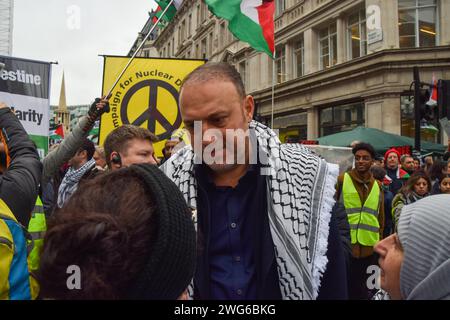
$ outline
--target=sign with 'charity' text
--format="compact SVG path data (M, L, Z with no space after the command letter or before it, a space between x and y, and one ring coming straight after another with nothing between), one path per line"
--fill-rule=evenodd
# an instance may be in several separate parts
M0 56L0 60L5 66L0 72L0 102L3 102L10 107L20 121L32 140L36 143L39 154L42 157L48 152L49 117L49 107L50 72L51 68L50 63L9 57L4 56Z

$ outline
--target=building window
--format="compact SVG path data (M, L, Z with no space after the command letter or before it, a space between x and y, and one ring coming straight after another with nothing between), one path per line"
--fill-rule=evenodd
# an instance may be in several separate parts
M201 18L201 6L199 3L197 6L197 28L200 27L201 23L202 23Z
M149 50L144 50L144 57L147 58L149 57Z
M399 27L400 48L417 47L429 47L437 45L437 7L436 0L398 0L399 14L399 19L398 23Z
M188 18L187 33L188 38L191 34L192 22L192 14L189 14Z
M331 67L337 63L337 32L336 23L330 24L330 26L319 31L320 59L320 70Z
M300 77L304 75L304 41L303 37L296 39L293 44L293 59L294 77Z
M220 43L219 46L223 47L227 45L227 39L228 34L226 28L226 23L224 22L223 21L220 25L220 31L219 35L220 39Z
M209 34L208 51L208 56L211 57L213 53L213 41L214 41L213 37L213 33L212 32Z
M283 143L288 143L292 142L294 143L298 143L302 140L307 140L307 112L298 113L286 115L278 116L274 117L274 121L273 128L278 129L280 141Z
M285 4L286 0L276 0L275 5L275 16L277 17L281 15L284 12L285 8Z
M181 39L180 43L182 44L186 38L186 23L184 19L181 23L181 34L180 41Z
M173 37L172 42L173 43L172 50L172 56L176 55L175 54L175 37Z
M359 102L357 103L321 108L319 117L320 121L320 136L324 136L332 134L339 132L351 130L359 126L365 126L365 107L363 102Z
M286 81L286 72L285 49L284 45L276 48L275 56L275 60L277 77L277 83L281 83L285 81Z
M200 22L202 23L206 20L208 13L207 15L208 10L206 4L202 1L200 5L201 8L199 9L201 10L200 13Z
M206 59L207 57L207 39L205 38L201 40L201 57L202 59Z
M171 52L171 44L169 41L168 46L168 55L170 58Z
M367 55L367 47L366 16L365 9L363 9L349 16L348 21L348 25L347 29L349 49L349 59L352 59Z

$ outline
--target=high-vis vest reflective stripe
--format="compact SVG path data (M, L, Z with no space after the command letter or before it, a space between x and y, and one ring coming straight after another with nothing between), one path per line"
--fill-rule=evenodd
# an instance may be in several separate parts
M13 300L27 300L36 298L39 289L36 280L30 275L27 260L26 230L19 224L14 215L4 201L0 198L0 300L10 299Z
M361 203L360 197L349 174L345 172L341 196L347 215L351 231L351 243L354 244L358 243L365 246L374 246L379 240L379 229L380 227L378 219L380 203L380 189L378 183L374 183L370 192L364 204Z
M29 255L29 260L30 270L34 271L38 269L40 260L40 252L43 245L43 241L46 230L46 220L42 202L38 195L36 202L28 227L28 232L31 237L31 239L28 244L30 245L32 249Z

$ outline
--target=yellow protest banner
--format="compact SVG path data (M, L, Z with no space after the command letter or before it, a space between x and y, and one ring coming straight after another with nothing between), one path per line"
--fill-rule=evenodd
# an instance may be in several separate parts
M191 72L206 62L202 60L163 59L155 58L135 58L112 92L110 100L111 111L102 115L100 123L99 144L102 145L107 135L116 128L124 124L131 124L147 128L159 138L159 142L154 145L156 157L161 157L165 141L171 137L172 133L183 126L178 103L179 90L183 79ZM120 73L128 62L128 57L105 56L104 66L103 95L107 93Z

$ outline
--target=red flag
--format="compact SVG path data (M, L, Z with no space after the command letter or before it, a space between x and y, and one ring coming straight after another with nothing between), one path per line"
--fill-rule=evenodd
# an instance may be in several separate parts
M259 21L263 30L263 35L266 40L270 50L273 55L275 49L274 38L274 19L275 5L274 1L267 0L263 0L263 3L257 8L259 15Z
M56 128L55 133L63 138L64 138L64 131L62 123L61 125L60 125Z
M433 72L432 83L432 87L433 85L431 92L429 102L428 100L427 105L432 106L436 106L437 104L438 98L437 81L434 73Z

